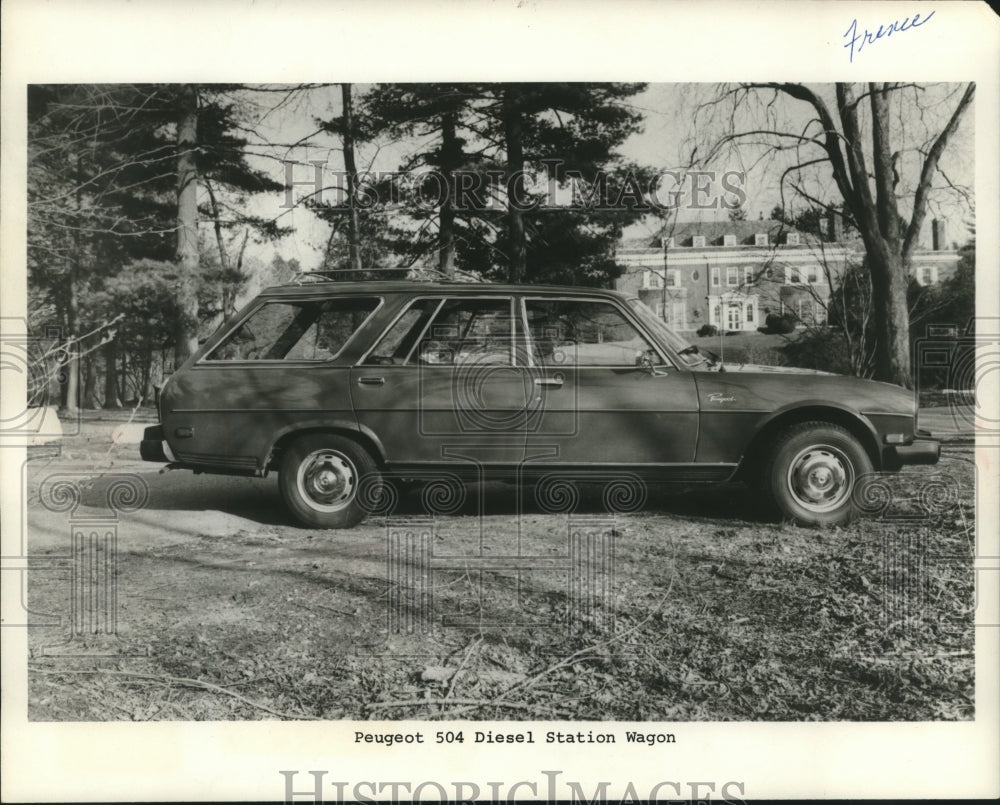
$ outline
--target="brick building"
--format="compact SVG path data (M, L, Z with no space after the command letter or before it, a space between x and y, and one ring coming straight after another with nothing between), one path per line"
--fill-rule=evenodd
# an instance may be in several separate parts
M824 323L832 283L852 264L860 264L864 254L861 242L844 238L837 218L828 223L827 238L821 239L770 220L679 223L662 236L622 243L615 258L626 269L615 285L616 289L638 296L677 331L695 331L707 322L725 330L757 331L769 313L791 313L802 323ZM946 241L943 221L932 221L932 248L915 252L911 270L919 283L926 285L942 281L955 270L960 254Z

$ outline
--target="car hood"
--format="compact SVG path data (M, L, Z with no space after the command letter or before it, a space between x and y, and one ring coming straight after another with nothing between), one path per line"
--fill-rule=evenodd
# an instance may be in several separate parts
M819 370L785 366L777 366L750 364L724 364L724 372L731 372L775 373L790 374L819 375L833 375L834 373ZM718 365L714 368L718 370Z
M800 405L830 405L860 412L881 412L912 416L915 410L913 392L892 384L827 372L792 368L733 364L724 366L724 371L703 371L694 373L703 405L708 409L721 412L730 409L749 411L760 410L772 412Z

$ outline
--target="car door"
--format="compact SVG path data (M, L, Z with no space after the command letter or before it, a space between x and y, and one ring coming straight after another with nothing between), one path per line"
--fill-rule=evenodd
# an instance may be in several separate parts
M351 396L359 425L375 433L383 445L389 465L397 470L464 461L491 467L515 467L523 460L528 397L526 366L516 357L513 296L506 295L419 297L403 310L374 346L351 371Z
M523 318L528 335L536 415L527 444L527 462L565 467L634 468L668 475L694 463L699 423L697 392L692 374L673 367L625 306L605 298L568 297L558 298L537 296L523 298Z

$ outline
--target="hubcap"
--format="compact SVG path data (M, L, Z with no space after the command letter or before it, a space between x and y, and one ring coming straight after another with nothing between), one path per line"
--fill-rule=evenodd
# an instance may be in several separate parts
M854 481L853 465L844 453L837 448L827 445L815 445L800 451L790 463L787 478L788 488L798 504L811 511L818 512L830 511L842 505L849 495Z
M345 455L333 450L319 450L312 453L300 463L297 473L297 486L302 499L311 507L319 511L337 511L347 506L355 496L357 488L357 473L353 464Z

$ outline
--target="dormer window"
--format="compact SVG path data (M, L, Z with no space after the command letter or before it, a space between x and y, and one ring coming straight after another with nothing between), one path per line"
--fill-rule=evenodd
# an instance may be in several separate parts
M674 248L675 244L675 237L666 237L661 239L662 247L664 249L670 249Z
M706 244L706 240L705 236L701 235L697 235L692 237L692 248L704 248Z
M759 233L755 235L755 246L761 247L769 245L769 239L767 233Z
M737 246L737 239L735 234L725 234L723 240L723 246Z
M792 246L796 246L800 245L800 238L799 233L795 232L790 232L786 234L786 244Z

